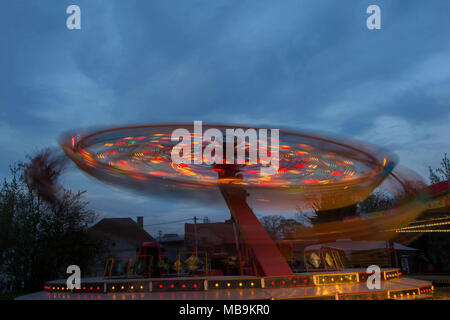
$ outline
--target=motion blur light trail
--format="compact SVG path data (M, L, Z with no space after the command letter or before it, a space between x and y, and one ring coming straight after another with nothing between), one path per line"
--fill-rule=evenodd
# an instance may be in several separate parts
M259 164L232 165L237 174L232 177L221 174L224 169L219 165L195 164L174 164L171 160L170 154L177 141L171 141L171 134L175 129L183 128L193 133L193 124L157 124L159 125L132 126L63 134L60 140L60 145L69 158L86 173L100 180L120 186L157 195L198 200L208 205L222 203L218 187L225 184L228 188L245 189L249 196L248 201L254 208L280 211L291 208L327 210L344 207L358 203L368 197L384 180L398 193L408 195L410 190L417 190L412 181L416 183L421 178L408 179L409 174L404 171L392 172L397 163L397 157L381 148L359 142L342 139L338 140L316 135L279 130L279 169L276 175L261 175ZM353 223L333 222L300 229L296 238L324 238L338 234L348 236L357 234L369 237L413 219L423 210L422 200L416 196L403 204L390 209L385 216ZM226 128L235 128L227 125L203 125L203 130L218 128L224 132ZM207 147L208 142L203 142L203 148ZM240 126L245 130L250 128Z
M396 158L383 149L348 141L336 141L326 138L280 130L279 152L280 160L278 174L269 176L260 174L260 164L239 165L239 178L220 178L220 168L213 165L199 164L174 164L170 158L170 153L176 142L171 142L171 131L182 127L193 133L193 124L168 124L115 128L81 134L75 133L64 135L59 142L67 155L85 172L97 178L114 184L152 193L179 196L187 193L189 197L202 199L208 193L216 195L218 185L223 184L245 188L251 195L252 205L263 209L281 209L292 205L304 207L319 206L323 210L341 207L355 203L364 199L377 187L396 165ZM204 129L213 128L224 130L233 127L222 125L203 125Z

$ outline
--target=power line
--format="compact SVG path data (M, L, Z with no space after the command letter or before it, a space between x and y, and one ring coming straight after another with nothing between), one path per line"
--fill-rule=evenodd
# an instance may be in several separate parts
M188 218L180 220L171 221L158 223L152 224L147 224L143 226L146 227L159 225L163 225L167 224L183 222L187 221L194 220L195 223L195 219L199 220L203 220L201 218L197 218L195 217L193 218ZM222 223L225 221L222 221L210 220L208 217L208 223Z
M152 224L148 224L144 225L144 227L160 225L175 223L187 221L195 219L193 218L187 218L187 219L172 221L165 222Z

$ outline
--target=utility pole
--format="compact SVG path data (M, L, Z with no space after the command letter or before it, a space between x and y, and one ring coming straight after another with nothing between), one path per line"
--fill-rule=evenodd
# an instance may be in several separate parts
M240 249L239 245L238 234L236 229L236 225L234 217L232 217L232 223L235 240L237 255L239 266L239 271L240 275L243 275L242 260L241 252Z
M197 228L197 218L198 217L194 216L194 229L195 245L195 256L198 257L198 245Z

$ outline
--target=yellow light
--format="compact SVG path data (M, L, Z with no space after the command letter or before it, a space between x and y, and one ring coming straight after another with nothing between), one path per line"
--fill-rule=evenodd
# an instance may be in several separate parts
M115 286L111 286L113 287L110 289L115 290Z
M227 285L229 288L231 284L229 283L227 283Z
M124 286L121 286L122 291L124 288Z
M255 283L251 282L251 286L254 286L254 284Z
M242 286L242 283L239 283L239 286Z
M134 286L131 286L131 290L134 290Z
M141 284L140 289L143 289L143 286Z
M220 285L217 283L214 285L217 287Z

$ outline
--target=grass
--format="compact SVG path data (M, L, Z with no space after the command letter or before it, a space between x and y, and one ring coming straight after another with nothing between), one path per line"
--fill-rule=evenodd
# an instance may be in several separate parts
M3 293L5 294L0 294L0 300L13 300L18 297L23 295L26 293Z

